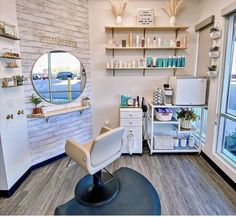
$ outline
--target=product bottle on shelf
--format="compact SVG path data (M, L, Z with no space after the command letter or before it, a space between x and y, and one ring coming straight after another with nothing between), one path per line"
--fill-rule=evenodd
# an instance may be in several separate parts
M138 35L136 35L136 47L140 47L140 36Z
M145 38L143 36L141 43L141 47L145 47Z
M157 46L157 42L156 37L154 37L153 42L153 47L156 48Z

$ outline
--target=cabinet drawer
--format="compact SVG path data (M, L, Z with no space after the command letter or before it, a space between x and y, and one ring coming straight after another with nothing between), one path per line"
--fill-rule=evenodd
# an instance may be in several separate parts
M121 111L120 114L120 118L142 118L142 111Z
M130 119L121 119L120 122L120 126L123 127L133 127L131 126L141 127L142 125L142 119L138 118L140 119L134 119L128 118Z

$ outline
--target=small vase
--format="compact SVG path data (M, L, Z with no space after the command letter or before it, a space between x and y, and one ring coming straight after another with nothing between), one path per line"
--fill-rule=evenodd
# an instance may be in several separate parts
M176 17L175 16L171 16L169 20L169 26L174 27L176 22Z
M116 24L117 26L121 26L122 22L122 17L121 16L117 16L116 19Z

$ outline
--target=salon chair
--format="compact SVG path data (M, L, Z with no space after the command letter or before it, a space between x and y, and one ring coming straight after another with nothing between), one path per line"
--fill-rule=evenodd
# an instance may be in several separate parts
M66 153L69 157L86 171L90 174L80 180L75 189L75 197L78 202L86 206L100 206L106 204L115 198L119 190L119 181L117 177L109 173L105 168L107 166L117 159L121 156L122 146L122 139L124 132L124 128L120 127L115 129L111 129L107 127L103 127L100 132L100 135L96 139L89 143L85 144L80 144L73 140L69 140L66 142L65 149ZM106 172L102 172L103 168Z

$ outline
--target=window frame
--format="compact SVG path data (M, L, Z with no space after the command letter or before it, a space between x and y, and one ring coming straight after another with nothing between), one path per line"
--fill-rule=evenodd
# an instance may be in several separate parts
M236 162L230 158L229 157L229 156L225 154L224 147L224 143L226 124L227 119L236 123L236 116L233 115L228 112L229 100L230 95L232 68L234 52L234 48L235 46L233 42L236 37L236 27L235 23L236 19L236 11L228 16L227 17L225 24L226 30L227 36L226 34L225 53L224 51L225 55L224 63L222 80L221 85L222 90L221 94L221 98L220 100L221 104L218 119L219 124L218 129L218 136L216 149L216 153L220 155L224 159L233 166L235 167L236 166Z

